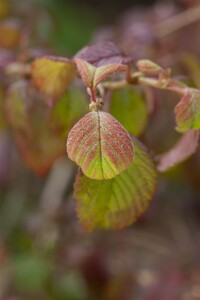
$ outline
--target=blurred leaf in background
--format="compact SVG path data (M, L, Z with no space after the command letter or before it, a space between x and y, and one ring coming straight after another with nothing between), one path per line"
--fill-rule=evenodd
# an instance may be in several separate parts
M111 98L110 109L111 114L125 127L128 132L137 137L137 136L141 135L147 124L148 118L148 110L147 105L143 97L142 93L134 87L128 87L114 91Z

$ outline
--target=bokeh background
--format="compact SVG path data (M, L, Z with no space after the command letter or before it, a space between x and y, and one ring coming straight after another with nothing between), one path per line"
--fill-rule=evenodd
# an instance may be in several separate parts
M47 176L39 177L26 166L13 140L11 129L2 127L0 134L0 300L128 300L200 300L200 151L183 163L160 175L157 190L148 211L134 225L119 231L97 231L89 234L84 231L77 219L72 191L76 168L64 155L55 161ZM199 11L199 1L191 0L163 1L73 0L28 0L6 1L0 0L0 16L2 21L13 17L23 24L22 28L26 33L21 49L11 49L18 56L27 49L44 49L58 55L70 57L89 43L112 40L127 54L132 56L135 61L140 58L152 59L165 67L172 67L173 75L200 89L200 17L193 20L194 7ZM180 136L175 130L175 122L173 112L174 104L179 100L169 92L153 90L150 95L151 113L146 129L139 139L156 154L166 151L175 144ZM186 11L191 13L187 21L183 18L179 29L175 27L180 20L179 16ZM31 140L30 147L35 144L35 140Z

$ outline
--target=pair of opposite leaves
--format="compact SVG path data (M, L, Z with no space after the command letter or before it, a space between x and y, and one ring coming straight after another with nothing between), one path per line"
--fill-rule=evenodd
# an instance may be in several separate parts
M106 112L97 111L89 113L78 122L71 130L68 136L67 145L67 151L70 158L78 164L81 168L76 177L74 188L74 196L77 200L77 211L80 221L87 231L91 231L97 228L110 229L118 229L129 225L135 221L145 210L148 206L150 200L155 189L157 173L153 160L146 149L140 142L135 139L131 139L128 133L116 119Z

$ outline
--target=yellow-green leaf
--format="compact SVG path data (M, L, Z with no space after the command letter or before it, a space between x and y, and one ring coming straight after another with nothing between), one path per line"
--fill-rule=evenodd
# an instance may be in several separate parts
M176 119L177 125L177 130L181 132L186 132L187 130L194 129L200 129L200 90L199 90L192 88L188 88L185 94L181 100L177 105L175 108Z
M96 112L90 112L73 127L68 136L67 145L67 150L69 158L76 162L82 169L85 175L94 179L109 179L114 177L127 168L133 162L133 145L130 136L119 122L109 114L105 112L98 111Z
M80 170L77 175L74 187L74 196L77 200L76 204L78 216L81 223L87 231L92 231L98 228L107 229L119 229L129 225L136 221L141 214L146 210L153 196L155 190L157 174L154 162L145 147L138 141L135 138L133 141L135 152L134 160L127 170L121 173L113 179L100 181L91 179L87 177Z
M75 75L75 70L73 65L68 59L56 57L47 56L47 57L38 58L32 63L31 68L31 73L33 81L38 89L39 90L44 93L56 100L60 98L72 81Z
M110 112L126 129L130 133L134 136L138 136L142 133L145 128L147 124L148 118L148 110L147 105L143 98L142 94L136 88L132 87L127 87L117 90L115 90L112 95L110 101Z

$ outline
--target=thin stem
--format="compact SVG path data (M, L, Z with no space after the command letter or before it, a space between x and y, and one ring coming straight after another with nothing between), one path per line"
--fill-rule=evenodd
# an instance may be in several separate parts
M91 98L91 102L96 102L96 96L94 88L90 88Z
M104 82L103 84L104 88L113 90L121 88L131 84L140 84L144 85L161 89L169 90L178 93L182 97L185 92L186 87L187 88L185 85L178 81L171 79L161 81L161 80L154 78L150 78L142 76L138 74L140 76L136 77L134 73L133 76L134 80L133 83L130 83L125 80L122 80L114 82Z
M181 96L183 96L185 88L186 88L184 84L183 86L180 82L172 80L172 79L167 80L167 81L162 83L160 80L156 79L143 77L139 77L138 79L138 83L141 84L145 85L150 86L161 89L168 90L178 93Z
M129 82L130 82L132 75L132 67L130 63L127 65L126 77L126 81Z
M104 104L104 111L106 112L110 112L110 100L112 93L112 91L111 90L107 90L105 95Z
M157 35L160 38L164 37L174 32L195 22L200 21L200 5L193 7L188 10L187 10L164 21L155 28Z

